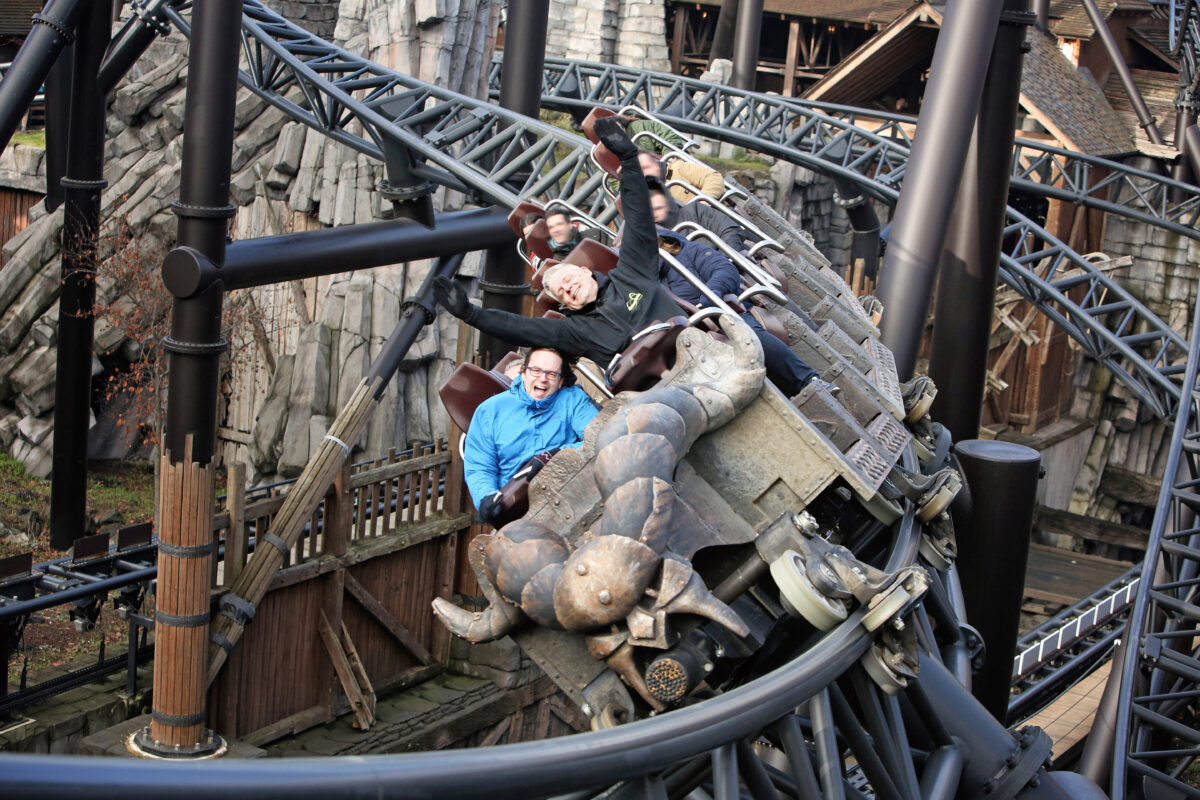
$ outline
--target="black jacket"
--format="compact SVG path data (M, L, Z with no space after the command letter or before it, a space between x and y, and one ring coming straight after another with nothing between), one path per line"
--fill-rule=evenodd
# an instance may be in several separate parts
M713 208L709 204L696 200L681 206L668 192L666 195L669 205L668 215L659 223L664 227L673 228L681 222L693 222L713 233L736 251L745 250L745 241L749 236L749 232L737 223L729 216Z
M659 282L660 274L656 231L651 212L646 182L635 155L622 161L621 200L627 222L617 265L600 284L597 300L579 311L567 311L564 319L531 318L494 309L482 309L472 304L464 321L486 333L511 344L553 347L571 356L586 356L604 369L615 354L625 350L634 334L656 321L662 321L681 314L681 309Z

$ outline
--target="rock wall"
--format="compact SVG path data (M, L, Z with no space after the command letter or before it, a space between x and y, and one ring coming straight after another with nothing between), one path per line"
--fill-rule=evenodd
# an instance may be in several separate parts
M249 459L256 479L295 475L399 318L401 301L421 283L431 264L403 263L388 267L230 294L226 306L240 310L241 325L229 335L234 351L222 383L223 417L219 433L227 438L226 458ZM295 122L245 90L238 91L231 196L238 209L230 234L238 239L380 220L392 212L378 193L383 167ZM169 206L177 197L186 78L187 42L176 34L155 43L110 100L105 170L110 185L103 195L101 212L108 234L126 223L139 241L163 254L174 242L177 221ZM54 349L61 264L58 242L63 212L48 214L39 203L28 228L3 246L4 269L0 271L0 445L39 475L49 474L52 440ZM432 0L414 5L380 0L343 1L274 3L277 8L290 9L313 31L335 33L349 50L369 53L423 79L475 94L485 85L495 15L492 0ZM453 366L458 326L440 319L417 343L359 444L359 458L445 435L447 421L434 392ZM12 147L0 157L0 174L9 186L44 186L43 153L36 148ZM138 353L119 329L97 324L94 374L117 369ZM92 455L120 456L133 442L117 434L114 413L101 413L88 438ZM102 244L98 295L101 303L116 302L102 264L114 254ZM438 210L453 210L462 204L457 195L435 197ZM336 5L340 14L335 26L327 14ZM477 259L466 262L466 272L477 267Z
M552 0L549 12L546 55L630 65L657 71L670 71L670 63L666 40L665 5L659 0Z

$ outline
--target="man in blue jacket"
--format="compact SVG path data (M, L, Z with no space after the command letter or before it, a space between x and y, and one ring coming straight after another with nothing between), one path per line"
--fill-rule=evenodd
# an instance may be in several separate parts
M523 469L528 467L530 478L545 462L537 457L582 442L584 428L598 412L588 395L574 383L574 376L558 351L548 348L533 348L526 354L518 381L514 380L509 390L485 400L476 410L466 435L464 450L465 479L482 521L492 524L501 514L501 488Z

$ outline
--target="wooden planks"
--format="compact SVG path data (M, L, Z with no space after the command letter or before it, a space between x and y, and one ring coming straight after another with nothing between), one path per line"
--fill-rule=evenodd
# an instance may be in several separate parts
M1053 741L1052 757L1057 760L1081 742L1089 733L1110 672L1112 661L1108 661L1063 693L1051 704L1025 723L1042 728Z
M1105 586L1117 577L1128 571L1132 564L1068 551L1043 545L1033 544L1030 548L1025 581L1025 591L1027 595L1064 604L1071 604Z

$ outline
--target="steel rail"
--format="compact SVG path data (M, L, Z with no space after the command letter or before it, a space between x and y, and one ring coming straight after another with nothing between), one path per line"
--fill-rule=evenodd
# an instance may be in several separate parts
M548 202L558 198L605 222L616 214L601 186L605 175L591 159L587 142L565 131L394 72L334 46L295 26L254 0L245 3L242 47L247 66L240 76L243 84L290 116L363 153L390 163L412 156L411 173L511 208L519 198ZM857 128L827 114L780 104L777 98L684 79L659 87L659 74L610 70L605 81L593 84L576 62L548 61L569 66L576 85L571 97L549 92L543 102L562 102L564 108L583 108L598 104L619 107L641 100L683 131L737 144L850 180L881 202L895 204L908 150L881 134ZM1008 234L1020 238L1017 255L1005 255L1000 277L1062 326L1093 357L1103 362L1156 415L1169 418L1179 397L1173 362L1187 350L1185 340L1115 281L1031 221L1010 208ZM186 34L188 26L181 9L165 8L164 13ZM1067 281L1054 278L1069 269L1080 274ZM689 112L685 117L668 114L674 104ZM1083 295L1082 305L1071 299L1070 292Z
M843 105L749 92L681 76L571 59L546 58L543 103L549 107L580 110L600 104L614 108L634 104L657 116L681 123L686 120L700 122L713 113L721 113L722 125L749 126L756 133L764 132L757 127L767 122L765 132L788 136L788 131L803 130L800 146L844 166L846 159L873 155L881 145L889 150L893 161L906 161L918 118ZM1019 190L1102 210L1164 228L1193 239L1200 239L1200 187L1107 159L1044 144L1035 140L1016 138L1010 183ZM494 58L489 78L490 92L496 92L500 61ZM899 185L905 172L902 165L887 172L890 182ZM837 144L827 149L820 138Z
M1138 590L1124 635L1130 642L1123 665L1115 727L1115 748L1112 763L1112 797L1141 796L1141 789L1133 789L1132 782L1157 784L1164 789L1200 798L1200 791L1181 782L1178 774L1195 760L1200 734L1175 720L1195 698L1200 681L1200 663L1197 643L1200 637L1200 528L1196 526L1195 511L1200 508L1200 489L1196 457L1200 450L1200 385L1200 301L1192 319L1192 337L1183 381L1189 397L1178 405L1166 467L1147 546Z

